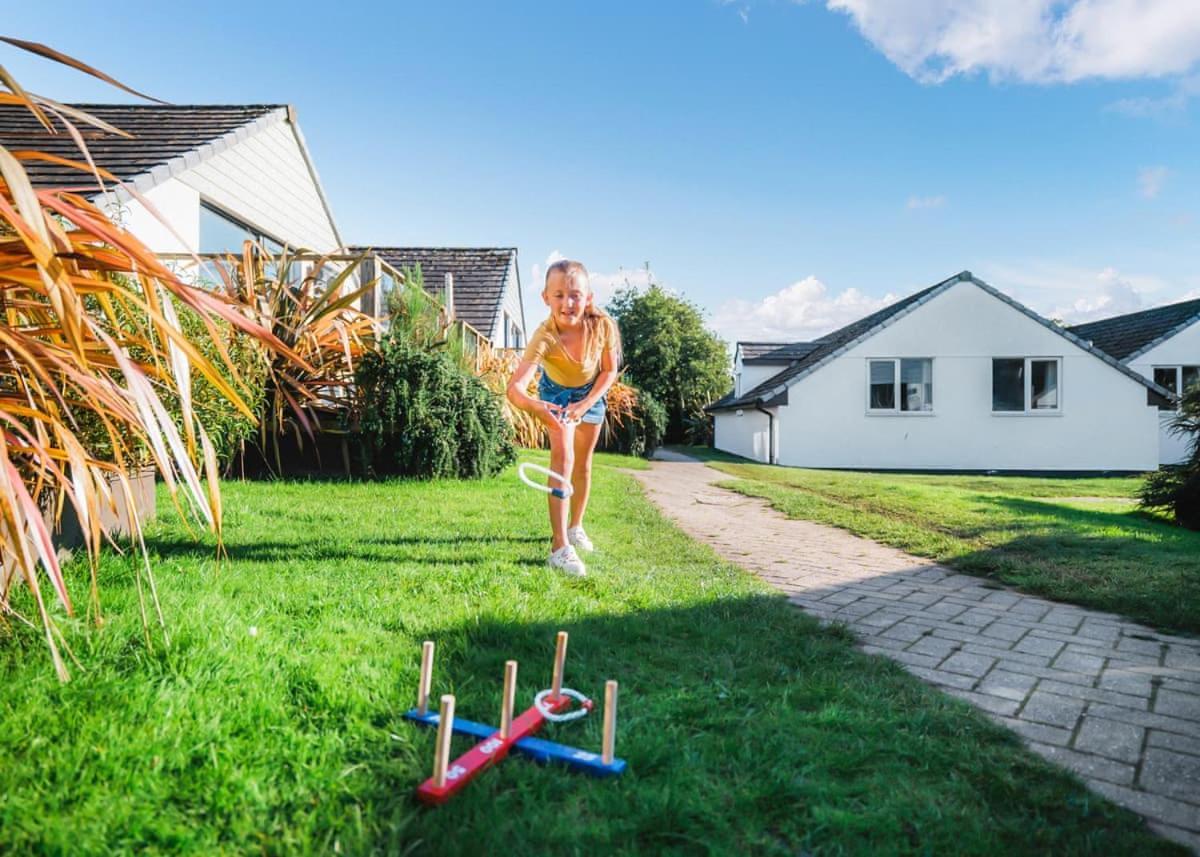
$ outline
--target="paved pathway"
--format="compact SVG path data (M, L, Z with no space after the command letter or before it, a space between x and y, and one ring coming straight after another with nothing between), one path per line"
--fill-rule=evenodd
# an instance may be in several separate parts
M652 463L652 470L635 472L652 500L689 534L713 546L722 557L748 569L788 594L791 602L823 620L843 622L859 636L863 650L891 658L919 677L987 712L992 718L1020 734L1034 751L1076 773L1095 791L1145 816L1155 830L1200 852L1200 640L1163 634L1113 615L1028 596L824 525L789 519L760 500L716 488L711 483L728 477L701 464L676 461Z

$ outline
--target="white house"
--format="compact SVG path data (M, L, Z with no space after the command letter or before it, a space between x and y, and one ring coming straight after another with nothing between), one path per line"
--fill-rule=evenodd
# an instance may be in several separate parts
M1200 382L1200 299L1196 299L1071 327L1070 331L1167 390L1180 393L1192 385ZM1191 438L1170 431L1170 423L1176 413L1174 409L1165 407L1160 411L1159 460L1163 465L1179 463L1186 459Z
M452 294L447 304L455 318L467 322L496 348L522 348L526 343L526 329L516 248L465 248L351 247L352 253L372 252L398 271L412 270L420 266L425 290L442 298L447 274L452 275ZM382 294L378 305L384 305Z
M95 163L132 187L158 211L169 227L151 213L143 203L118 187L107 195L94 194L95 181L89 174L48 163L28 163L30 178L39 187L91 187L93 200L108 210L151 249L160 253L213 253L239 251L245 238L264 240L269 246L287 245L326 254L343 244L297 122L294 109L285 105L198 105L80 104L74 106L132 135L128 138L80 125ZM82 157L68 133L50 134L23 108L0 106L0 123L6 147L38 149L76 161Z
M714 415L716 448L756 460L794 466L829 468L1036 471L1145 471L1158 467L1158 402L1168 402L1170 393L1083 340L1043 318L965 271L808 344L739 343L735 373L740 377L734 390L707 408Z

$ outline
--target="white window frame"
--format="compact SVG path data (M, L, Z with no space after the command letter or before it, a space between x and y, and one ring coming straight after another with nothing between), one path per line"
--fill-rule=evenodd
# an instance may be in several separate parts
M866 359L865 410L867 416L933 417L936 413L935 409L915 411L902 410L900 406L901 396L900 388L901 382L901 360L928 360L930 364L931 387L934 386L935 368L935 359L931 357L877 357ZM872 408L871 403L871 365L878 362L893 362L893 400L896 406L890 409L880 408Z
M1015 356L994 356L991 361L1024 359L1024 411L999 411L992 408L991 415L998 417L1022 417L1026 416L1045 417L1062 416L1064 409L1064 387L1063 360L1061 356L1044 356L1021 357ZM1058 402L1055 408L1032 409L1032 362L1056 362L1056 373L1058 388ZM989 364L989 372L993 366ZM994 404L994 388L992 394Z

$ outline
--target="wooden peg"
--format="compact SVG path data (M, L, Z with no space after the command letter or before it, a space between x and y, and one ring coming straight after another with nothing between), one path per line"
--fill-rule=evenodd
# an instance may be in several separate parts
M565 660L569 635L564 630L557 633L555 656L551 689L551 700L559 697L561 693Z
M615 740L618 693L618 682L614 680L607 680L605 686L605 703L603 719L602 758L603 764L608 765L613 763L615 755Z
M453 695L448 694L441 697L440 708L433 773L434 784L440 789L446 785L446 776L449 763L455 706L455 699Z
M434 643L430 641L424 641L422 649L422 658L419 681L417 707L418 713L423 716L428 712L428 700L431 687L434 647Z
M505 664L504 682L502 706L500 725L500 737L506 740L510 737L515 697L518 663L514 660L508 660Z

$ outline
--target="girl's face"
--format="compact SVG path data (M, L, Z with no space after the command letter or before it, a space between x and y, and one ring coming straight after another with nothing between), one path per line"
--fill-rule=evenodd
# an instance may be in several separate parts
M586 309L593 297L587 285L580 282L580 278L570 277L560 271L553 271L550 276L542 293L543 299L557 324L564 327L572 327L581 323Z

